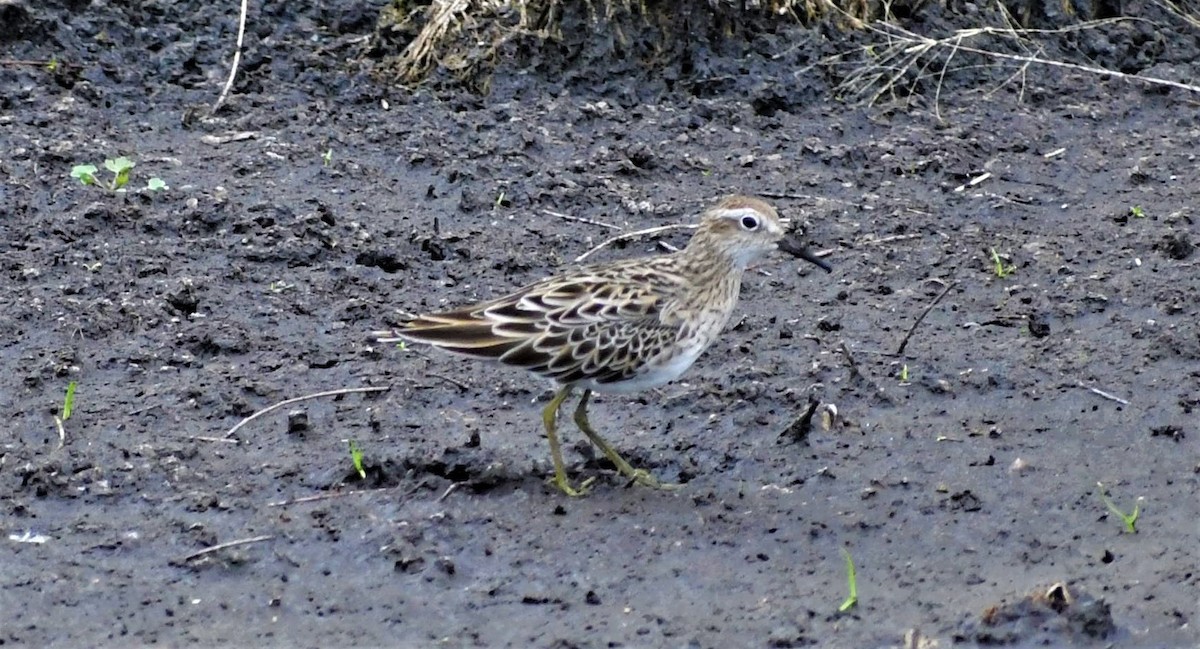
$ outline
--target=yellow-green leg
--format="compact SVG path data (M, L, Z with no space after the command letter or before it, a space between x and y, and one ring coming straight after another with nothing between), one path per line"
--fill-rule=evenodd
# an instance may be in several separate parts
M593 444L601 450L604 454L616 467L621 474L640 485L660 489L677 489L680 485L662 483L646 470L636 469L620 456L616 449L612 446L592 428L587 417L586 409L592 391L585 389L574 414L574 420L579 429L583 432Z
M556 427L557 415L559 409L564 400L569 396L572 390L570 386L564 386L556 394L548 405L543 410L543 421L550 448L555 474L552 484L569 496L576 497L584 495L587 491L590 481L584 483L577 489L571 486L567 477Z

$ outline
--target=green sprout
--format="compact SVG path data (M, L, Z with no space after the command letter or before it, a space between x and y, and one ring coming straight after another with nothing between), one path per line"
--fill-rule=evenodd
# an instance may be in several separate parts
M104 168L114 175L112 180L106 184L102 185L96 177L97 167L93 165L77 165L71 168L70 176L78 180L84 185L92 185L103 186L107 189L114 192L120 190L128 183L131 171L136 164L124 155L114 159L105 159ZM164 182L161 188L165 188Z
M406 351L407 349L406 341L400 340L395 343L397 349L402 351Z
M50 60L45 64L45 68L47 72L53 73L57 71L59 64L57 58L52 56Z
M1146 214L1142 206L1138 205L1135 205L1129 208L1129 215L1134 218L1146 218Z
M907 364L903 364L901 370L899 374L899 381L905 383L909 382L909 369Z
M351 439L348 442L351 459L354 467L361 479L366 479L366 473L363 467L363 453L357 444L355 440Z
M333 153L332 148L328 148L322 155L323 166L328 167L331 165L332 157Z
M131 170L135 165L131 160L126 157L122 156L115 159L106 159L104 162L105 169L114 174L114 178L110 187L113 191L123 188L128 182Z
M506 193L502 190L497 197L494 205L493 210L497 210L503 207L506 197Z
M1098 494L1106 506L1108 510L1121 519L1124 524L1126 532L1133 534L1136 533L1136 523L1140 514L1140 503L1144 499L1140 497L1135 501L1135 505L1131 513L1127 514L1117 507L1113 501L1106 495L1104 485L1098 482Z
M148 191L155 192L169 189L168 185L161 178L155 177L151 177L147 182L146 188Z
M65 421L69 419L73 413L77 383L76 381L72 381L68 384L64 400L60 420Z
M845 612L857 605L858 601L856 570L851 554L847 549L842 548L842 552L844 556L846 568L849 594L839 607L839 612Z
M996 277L1000 278L1004 278L1014 273L1016 269L1016 267L1012 265L1006 265L1000 256L994 248L990 248L990 252L991 260L993 264L993 271Z
M82 185L93 185L97 183L94 175L98 170L96 166L90 165L77 165L73 167L70 173L71 177L75 178L80 181Z

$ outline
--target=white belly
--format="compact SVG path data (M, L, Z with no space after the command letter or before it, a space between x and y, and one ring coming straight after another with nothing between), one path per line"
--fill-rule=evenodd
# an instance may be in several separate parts
M642 366L640 371L634 376L624 381L607 383L598 383L592 380L581 381L575 384L579 387L602 393L632 393L660 386L676 379L692 366L697 359L717 337L725 326L732 308L710 310L700 314L692 323L692 329L686 332L681 330L673 345Z
M648 365L635 376L628 380L616 383L599 383L589 380L576 383L579 387L592 390L600 393L616 393L621 394L638 392L646 389L660 386L676 379L692 366L695 361L706 348L708 344L698 344L682 350L664 362Z

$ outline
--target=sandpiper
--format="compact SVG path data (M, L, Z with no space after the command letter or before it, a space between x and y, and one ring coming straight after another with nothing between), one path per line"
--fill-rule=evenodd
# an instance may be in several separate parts
M559 408L576 388L584 390L573 415L576 425L622 474L640 485L669 489L645 470L634 468L589 425L587 407L591 393L629 393L660 386L681 376L716 339L732 314L746 267L776 248L830 271L830 266L785 232L775 208L757 197L729 196L706 211L688 246L674 253L579 267L523 287L498 299L413 318L394 331L377 333L379 342L421 342L449 352L519 367L555 381L558 391L541 413L554 467L553 485L571 497L584 494L590 481L576 487L568 481L556 425Z

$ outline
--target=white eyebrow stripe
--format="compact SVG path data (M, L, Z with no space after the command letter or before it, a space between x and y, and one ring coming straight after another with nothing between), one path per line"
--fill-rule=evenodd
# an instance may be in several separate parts
M729 219L741 218L745 216L749 216L762 217L766 215L763 212L752 207L741 207L737 208L734 208L722 210L722 216Z

